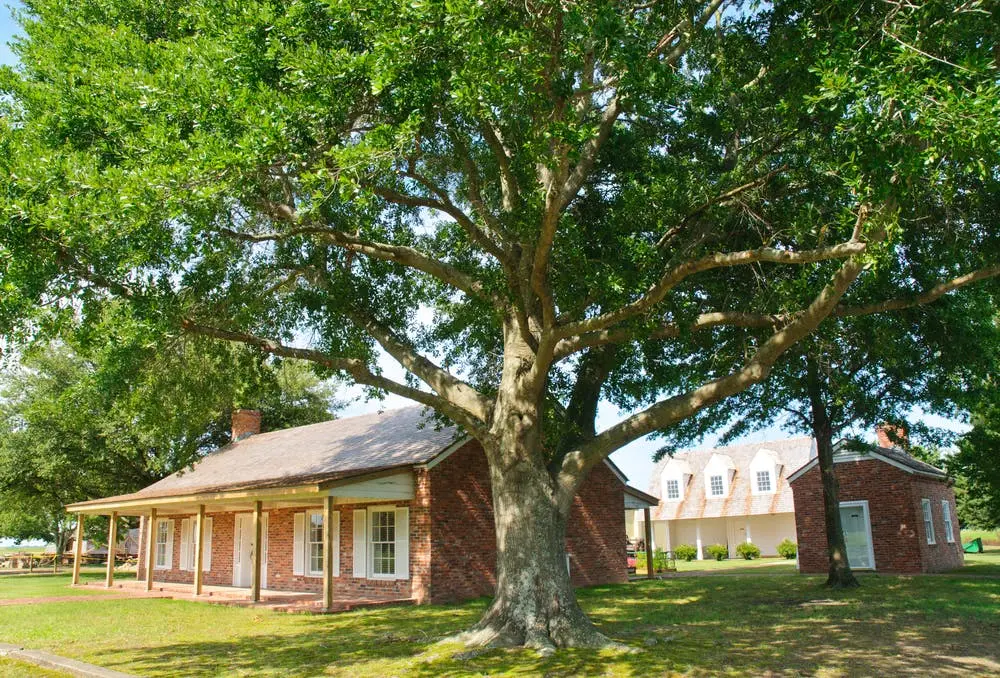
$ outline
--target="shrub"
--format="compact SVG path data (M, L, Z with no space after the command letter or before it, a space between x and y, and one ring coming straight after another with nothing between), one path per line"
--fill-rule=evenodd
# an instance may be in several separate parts
M681 544L675 548L674 552L677 559L687 561L693 561L697 556L697 550L695 546L688 544Z
M666 554L661 548L656 548L653 555L654 572L667 572L668 560Z
M760 558L761 554L759 547L752 543L748 542L744 542L739 544L736 548L736 553L740 556L747 560L751 560L756 558Z
M797 555L797 544L786 538L777 545L777 553L787 559L794 559Z
M706 552L717 561L722 561L728 557L728 548L726 545L718 544L713 544L706 547Z

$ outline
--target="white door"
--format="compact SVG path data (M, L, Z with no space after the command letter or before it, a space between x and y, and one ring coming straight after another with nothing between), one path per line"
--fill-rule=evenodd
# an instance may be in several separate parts
M252 586L254 548L254 540L253 515L248 513L235 515L233 570L233 586L246 588ZM263 545L261 569L261 588L267 588L267 552L268 516L265 512L262 516L262 539Z
M848 562L852 569L874 569L874 558L872 546L870 519L867 502L846 502L841 504L840 509L841 519L847 554Z

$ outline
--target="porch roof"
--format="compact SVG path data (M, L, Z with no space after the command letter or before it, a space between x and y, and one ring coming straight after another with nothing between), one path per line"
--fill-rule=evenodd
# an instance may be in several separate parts
M325 484L428 463L458 440L458 431L453 427L441 427L424 415L422 407L409 407L390 411L341 419L251 436L225 446L207 455L193 465L137 492L72 504L66 508L71 511L90 511L111 505L155 504L162 500L196 497L221 499L231 495L288 494L317 494Z

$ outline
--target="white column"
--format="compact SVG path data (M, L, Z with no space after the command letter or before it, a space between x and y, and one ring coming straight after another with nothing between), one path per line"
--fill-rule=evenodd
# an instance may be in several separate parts
M669 520L664 521L665 536L665 551L671 551L672 549L671 528L671 524Z
M747 520L746 525L746 542L748 543L752 543L751 530L750 524L749 520Z
M699 561L704 559L703 552L703 548L700 525L700 521L696 523L696 537L697 559Z

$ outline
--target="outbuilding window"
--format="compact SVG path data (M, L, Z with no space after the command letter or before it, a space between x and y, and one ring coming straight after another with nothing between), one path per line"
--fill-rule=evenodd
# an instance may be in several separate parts
M927 544L932 545L936 544L936 540L933 523L931 503L929 499L924 498L921 500L922 506L923 518L925 529Z
M712 475L710 478L710 492L711 496L724 496L724 484L722 475Z
M950 503L946 500L941 501L945 535L947 543L954 543L955 539L952 519L950 507Z
M678 479L668 479L666 482L666 498L669 500L678 500L680 496L679 483Z
M772 490L771 476L770 471L757 471L756 474L757 489L758 493L770 493Z

